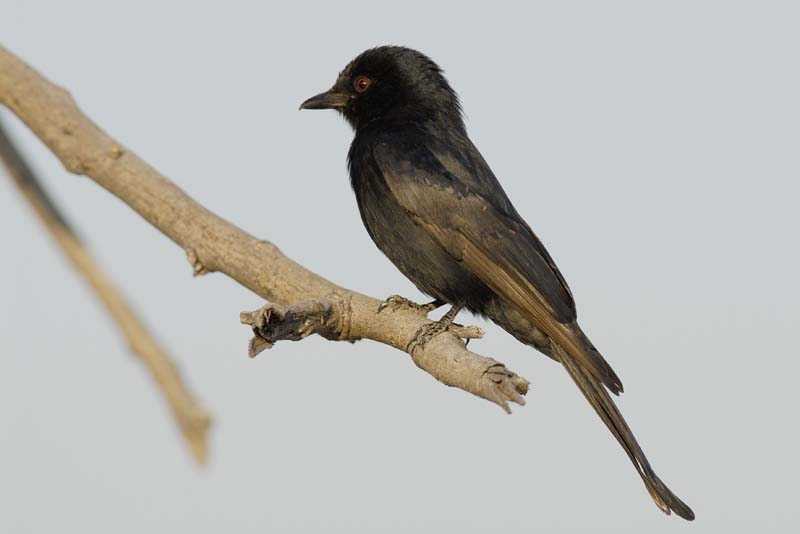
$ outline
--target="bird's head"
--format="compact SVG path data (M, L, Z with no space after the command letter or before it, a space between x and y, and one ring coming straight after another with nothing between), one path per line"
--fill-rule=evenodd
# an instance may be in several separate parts
M377 119L387 119L391 121L448 121L453 125L463 127L459 100L438 66L430 58L415 50L398 46L383 46L366 50L350 62L341 72L332 88L303 102L300 109L337 109L356 130Z

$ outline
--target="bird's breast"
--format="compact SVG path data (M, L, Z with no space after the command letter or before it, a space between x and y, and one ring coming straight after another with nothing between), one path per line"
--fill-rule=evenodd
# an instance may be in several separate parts
M380 170L374 162L351 159L351 181L363 223L374 243L395 266L421 291L436 298L451 303L464 302L470 307L473 299L484 298L489 289L458 261L444 250L413 218L400 204L390 190Z

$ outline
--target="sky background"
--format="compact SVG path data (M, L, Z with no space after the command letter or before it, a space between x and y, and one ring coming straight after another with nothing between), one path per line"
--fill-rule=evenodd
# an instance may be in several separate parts
M509 416L487 402L439 384L398 351L375 343L287 342L251 361L245 356L249 332L237 315L261 305L260 299L219 273L195 279L182 251L89 179L72 176L6 109L0 115L103 265L178 361L185 377L214 417L209 466L195 468L161 397L81 278L71 270L8 179L0 179L0 530L6 532L588 532L787 532L797 515L800 290L797 228L800 167L800 3L788 1L560 2L481 3L481 7L427 2L226 2L37 2L0 0L0 42L71 93L91 119L211 209L332 281L379 298L395 293L425 300L375 248L361 225L344 166L351 130L334 112L297 112L300 101L329 87L342 67L362 49L391 42L421 49L441 65L464 103L468 130L520 211L547 246L574 291L582 325L625 382L621 408L661 478L697 512L693 525L657 510L628 460L561 368L492 325L470 348L500 360L533 382L527 405Z

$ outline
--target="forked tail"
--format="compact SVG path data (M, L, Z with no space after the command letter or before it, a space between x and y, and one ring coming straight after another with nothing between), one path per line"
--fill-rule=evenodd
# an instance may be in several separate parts
M693 520L695 516L692 510L675 495L655 474L630 429L604 386L580 366L576 360L557 345L553 344L555 353L585 397L624 449L642 478L648 491L661 510L668 514L674 512L679 516L687 520Z

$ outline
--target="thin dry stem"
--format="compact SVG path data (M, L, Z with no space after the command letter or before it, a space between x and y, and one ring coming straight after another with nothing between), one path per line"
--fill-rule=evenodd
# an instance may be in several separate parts
M114 287L90 253L86 245L77 235L10 140L0 123L0 156L13 181L75 269L85 278L94 292L104 305L126 339L131 350L145 365L168 403L174 417L196 461L200 464L205 463L208 451L207 434L211 420L208 414L193 396L183 381L175 365L143 324L118 290Z

